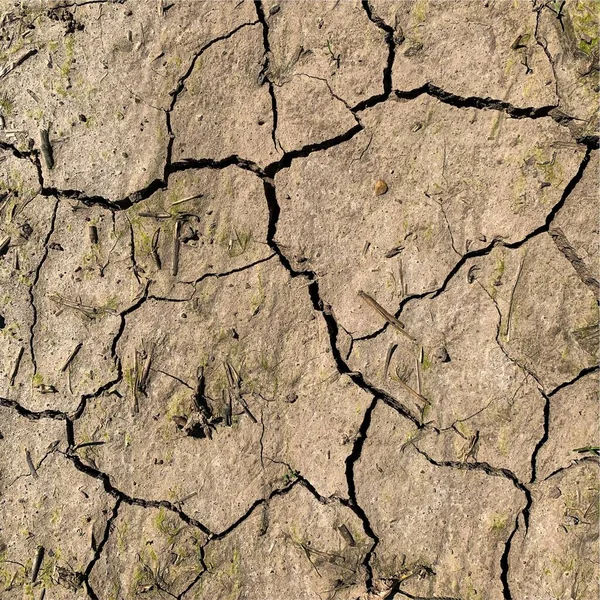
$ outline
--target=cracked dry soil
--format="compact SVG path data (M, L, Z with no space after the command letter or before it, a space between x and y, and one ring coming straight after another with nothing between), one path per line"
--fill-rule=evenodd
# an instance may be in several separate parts
M598 10L596 0L423 0L223 1L177 0L0 0L0 599L355 600L582 600L598 598L598 302L600 287L598 200Z

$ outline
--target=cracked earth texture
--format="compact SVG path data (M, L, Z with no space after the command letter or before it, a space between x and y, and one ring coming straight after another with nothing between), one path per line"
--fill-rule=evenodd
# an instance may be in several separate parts
M598 598L598 472L599 126L598 3L594 0L322 0L113 0L0 1L0 599L154 600L377 600L589 600Z

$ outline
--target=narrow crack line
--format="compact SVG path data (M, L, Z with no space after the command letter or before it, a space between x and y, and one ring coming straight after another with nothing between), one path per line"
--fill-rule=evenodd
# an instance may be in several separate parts
M31 286L28 289L28 293L33 315L31 325L29 329L29 343L30 353L34 374L37 372L37 365L35 357L34 338L34 331L37 324L38 316L37 308L35 304L34 291L35 287L39 280L42 268L49 254L49 242L51 237L54 232L59 204L59 200L56 199L51 218L49 229L44 239L42 257L35 270Z
M543 413L543 434L538 441L531 455L531 475L530 484L535 483L537 476L537 458L540 451L549 438L549 428L551 405L550 398L541 389L539 390L545 401Z
M114 523L118 515L120 506L122 502L122 498L117 498L111 514L106 523L102 539L99 542L94 552L94 555L88 564L83 574L87 592L92 600L99 600L89 581L89 578L94 567L97 562L101 557L103 550L109 539L110 535L114 528Z
M396 597L397 593L399 593L408 598L412 600L462 600L461 598L444 596L425 596L427 597L413 595L405 591L398 588L397 592L390 596L386 596L386 600L391 600Z
M430 199L438 205L441 211L445 221L448 231L450 237L451 245L453 250L457 256L462 257L462 253L457 250L453 233L443 202L441 199L438 201L431 197L429 194L425 193L425 196ZM444 153L445 155L445 148Z
M351 109L354 113L359 112L372 107L388 99L392 92L392 74L395 57L395 53L396 43L394 37L396 32L393 28L385 23L384 20L375 14L368 0L362 0L361 5L369 20L384 32L384 40L388 50L388 54L382 75L382 84L383 92L372 96L358 103Z
M560 384L547 393L547 397L551 397L560 391L567 387L571 386L575 384L586 376L590 374L595 373L600 371L600 365L597 364L592 366L582 369L575 377L567 381Z
M177 172L190 170L211 169L218 170L225 169L230 166L235 166L243 170L249 171L261 178L265 178L266 174L257 163L250 160L244 159L236 155L231 155L221 159L202 158L198 159L190 158L184 158L171 164L169 168L169 174Z
M479 249L473 250L463 254L445 278L440 287L434 290L430 290L417 294L412 294L402 299L395 314L398 319L406 305L416 300L426 298L435 299L443 293L451 281L467 262L475 258L489 255L498 245L511 249L517 249L540 234L548 232L554 219L583 176L590 161L591 155L594 149L588 146L577 171L565 187L560 198L547 215L543 224L539 226L519 240L512 242L506 242L501 239L494 239L487 245ZM355 341L362 341L374 339L386 330L389 325L385 324L374 332L355 338Z
M510 589L508 578L509 572L509 558L513 540L519 528L519 518L521 513L518 513L515 521L515 525L511 533L504 544L504 549L500 561L500 579L502 586L504 600L512 600L512 595Z
M363 126L358 123L347 131L332 138L318 142L306 145L300 148L286 152L279 160L269 164L264 170L266 177L271 178L275 176L278 172L289 167L295 159L307 157L313 153L329 149L342 143L350 140L363 130Z
M301 472L286 461L266 456L261 451L261 463L263 458L266 458L270 463L285 466L289 471L293 473L297 482L314 496L319 503L326 505L335 502L343 503L348 500L340 497L336 493L328 497L321 495L316 488L306 477L301 474Z
M111 4L115 5L120 4L124 4L126 0L85 0L81 2L59 2L53 5L50 9L51 10L63 8L76 8L88 5L99 4Z
M543 481L546 481L555 476L563 472L579 465L587 463L594 464L600 466L600 457L596 456L587 456L577 459L572 459L569 465L559 468L549 474L549 475L545 477Z
M437 86L427 82L423 87L424 93L456 108L471 108L487 110L491 109L503 112L512 118L519 119L525 118L534 119L549 117L563 125L567 122L569 122L573 119L563 114L553 116L553 112L558 107L555 105L548 105L540 107L517 107L505 101L486 97L479 97L475 96L463 97L447 91Z
M519 360L511 356L500 339L502 326L502 313L498 303L489 291L478 280L477 282L482 290L492 302L498 315L498 320L496 328L495 339L496 344L508 360L522 371L527 376L531 377L537 384L540 393L543 393L543 384L538 375Z
M153 300L161 302L183 303L192 301L197 291L196 286L200 283L207 279L212 278L218 279L249 270L256 266L267 262L276 257L275 252L265 257L239 267L234 268L228 271L222 272L207 272L195 280L191 281L179 281L180 284L194 286L194 291L189 297L183 298L172 298L164 296L149 295L146 300Z
M171 102L167 111L169 113L173 110L179 96L185 88L185 83L193 72L197 61L207 50L217 43L228 39L232 37L241 30L247 27L251 27L259 24L259 20L256 21L243 23L227 33L212 39L201 47L198 51L196 51L186 71L178 80L174 88L169 94L171 97Z
M512 471L506 468L494 467L488 463L480 461L472 462L448 461L438 461L432 458L415 444L413 444L414 449L427 460L432 465L460 470L475 471L479 471L491 476L500 477L508 480L520 491L525 495L526 501L526 505L521 512L524 518L525 528L527 531L529 523L529 511L532 500L531 492L526 485L522 483Z
M0 150L5 150L11 152L16 158L21 159L25 159L29 160L33 162L33 159L38 156L38 150L29 150L23 151L19 150L16 146L8 142L0 141Z
M190 583L183 589L181 593L177 595L177 600L182 600L185 596L200 580L205 573L208 572L208 569L205 562L205 550L203 546L199 546L198 549L199 556L198 557L201 568L200 572L196 575Z
M560 198L547 215L544 224L535 229L526 235L519 241L504 244L507 248L512 249L517 248L521 246L531 239L542 233L548 232L554 219L565 203L568 198L582 178L591 159L593 148L587 146L585 154L579 166L577 171L565 187Z
M218 279L249 270L259 265L272 260L277 254L274 252L266 257L262 258L242 266L234 268L224 272L207 272L192 282L181 282L184 283L189 283L193 285L196 285L209 278L216 278Z
M149 279L146 283L143 294L131 305L125 309L118 315L120 319L119 327L112 341L110 351L113 364L117 370L116 376L112 379L104 383L93 392L83 395L78 406L68 420L74 422L82 416L89 400L98 397L120 382L123 377L123 372L122 363L117 351L118 344L125 330L126 324L126 317L141 307L149 299L148 292L150 282Z
M269 76L270 60L270 56L271 52L269 38L269 27L265 15L261 0L254 0L254 5L258 21L261 24L263 32L263 40L264 54L263 65L261 73L268 85L268 89L271 100L272 116L272 127L271 136L275 151L278 151L278 146L283 152L283 147L278 143L277 136L278 116L277 101L275 93L274 85Z
M269 502L272 498L285 495L291 491L295 486L301 484L301 479L297 478L282 488L278 488L272 491L267 498L262 498L255 500L245 513L225 529L218 533L211 534L205 545L215 540L220 540L224 538L246 521L255 511L259 507Z
M33 411L26 408L17 401L2 397L0 397L0 406L14 410L21 416L27 419L35 421L42 419L67 420L68 419L68 415L60 410L48 409L41 411Z
M479 461L475 462L447 461L438 461L432 458L424 451L413 444L418 453L422 455L430 464L440 467L446 467L460 470L477 471L481 471L491 476L500 477L510 480L516 488L523 492L527 495L528 491L525 485L521 483L515 474L508 469L495 467L486 462Z
M129 495L115 487L112 483L109 475L82 462L81 458L70 450L63 455L74 465L77 470L89 476L102 482L105 492L127 504L133 506L139 506L143 508L163 508L177 515L185 523L198 529L211 538L214 534L204 524L188 515L174 504L166 500L149 500Z
M88 195L84 192L76 189L61 189L54 187L49 187L43 186L41 192L41 196L53 196L78 201L87 206L99 206L111 211L115 211L124 210L143 200L147 199L159 190L166 188L166 182L162 179L155 179L143 188L134 192L123 198L114 201L99 195Z
M366 534L373 542L371 546L365 555L363 562L366 572L366 585L368 590L372 589L373 583L373 573L371 564L371 560L376 548L380 541L379 537L375 532L366 513L359 503L357 497L354 467L361 457L363 448L368 435L368 431L372 420L372 415L378 403L378 398L374 396L371 403L365 412L351 452L347 457L345 463L345 473L347 482L349 499L347 504L362 522L363 528Z
M219 170L225 169L230 166L235 166L243 170L249 171L262 178L266 175L257 164L252 161L240 158L237 154L220 159L199 159L185 158L179 161L166 164L165 169L165 175L163 179L155 179L145 187L131 193L123 198L114 201L99 195L90 196L81 190L73 189L62 189L44 186L43 177L38 170L38 177L42 177L41 183L42 187L40 195L76 200L87 206L99 206L113 212L125 210L149 198L158 191L168 187L168 179L172 173L190 170L210 169ZM170 116L168 128L170 128Z
M300 76L319 81L323 82L326 86L331 96L336 100L343 104L347 110L351 113L356 123L360 125L361 123L359 117L356 113L354 109L350 106L348 102L333 91L329 82L326 78L308 74L309 73L300 72L293 76L298 77ZM277 87L283 87L283 84Z

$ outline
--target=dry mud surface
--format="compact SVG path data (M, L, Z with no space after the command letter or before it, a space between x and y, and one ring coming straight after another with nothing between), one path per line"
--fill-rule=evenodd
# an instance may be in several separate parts
M599 295L598 2L591 0L419 0L309 1L91 0L0 2L0 598L46 600L377 600L590 600L598 598L598 299Z

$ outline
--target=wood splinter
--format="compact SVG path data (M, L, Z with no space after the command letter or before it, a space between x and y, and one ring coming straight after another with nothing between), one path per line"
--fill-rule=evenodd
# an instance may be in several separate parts
M516 277L515 283L512 289L509 301L509 308L507 317L506 322L504 326L504 335L506 339L506 343L510 341L510 329L512 318L514 304L514 300L515 292L517 288L521 275L525 261L526 255L524 255L520 263Z
M398 368L396 370L397 379L403 388L410 393L416 398L428 405L432 405L430 401L407 384L405 382L402 378Z
M180 239L181 221L177 219L175 226L173 244L173 252L171 270L171 275L176 276L178 272L179 260L180 243Z
M48 129L41 129L40 132L41 148L41 152L45 162L46 166L49 170L53 169L54 165L54 161L52 147L49 140L49 133Z
M39 573L44 556L45 550L42 545L38 546L36 556L32 567L31 580L33 582L35 582Z
M24 348L22 347L21 346L17 355L10 377L10 386L14 386L15 380L18 373L19 368L22 357L24 352Z
M97 245L98 243L98 230L96 225L94 225L90 224L89 226L88 224L88 230L89 238L91 245Z
M417 341L409 334L408 334L404 328L402 323L393 315L386 310L373 298L362 290L359 290L358 295L370 306L382 316L385 320L413 342Z
M69 356L61 369L61 372L65 372L80 350L82 348L83 344L82 342L79 342Z
M390 345L387 352L384 367L384 371L383 378L386 379L387 377L388 372L390 363L393 355L398 345L396 344L390 344Z
M31 476L36 480L39 476L35 467L30 453L28 449L25 450L26 461L30 471Z
M158 251L159 242L160 236L160 227L158 227L154 233L152 238L151 245L151 253L158 270L160 270L162 266L160 257Z
M338 530L340 534L346 542L348 545L353 547L357 545L350 531L346 525L342 524L338 526Z

